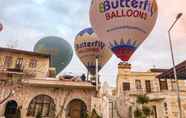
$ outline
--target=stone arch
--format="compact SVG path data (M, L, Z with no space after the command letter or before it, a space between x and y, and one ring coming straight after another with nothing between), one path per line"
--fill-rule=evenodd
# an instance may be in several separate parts
M54 117L55 115L56 108L55 108L56 106L53 98L49 96L44 94L40 94L40 95L35 96L30 102L28 106L27 115L28 116L32 116L32 117L36 116L47 117Z
M41 95L49 96L50 98L54 100L54 103L56 103L55 99L51 94L42 92L39 92L39 93L32 95L31 95L27 97L28 99L26 101L26 106L25 104L27 110L29 106L29 105L33 99L34 98Z
M6 118L10 118L15 117L17 116L17 112L18 104L15 100L9 100L6 104L4 115Z
M83 118L87 111L87 105L83 100L76 98L74 99L73 99L69 102L68 103L66 107L65 118Z

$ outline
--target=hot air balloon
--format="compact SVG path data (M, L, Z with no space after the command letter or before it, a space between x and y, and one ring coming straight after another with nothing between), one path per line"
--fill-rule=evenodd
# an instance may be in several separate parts
M145 40L152 30L154 26L157 19L158 10L156 1L154 0L92 0L92 3L90 9L90 21L93 28L100 40L101 40L107 44L107 45L113 52L117 57L124 61L128 61L129 60L131 56L144 40Z
M76 36L75 43L75 49L76 53L81 61L83 63L90 73L90 74L95 75L96 71L96 58L98 58L98 70L102 70L101 69L108 61L111 57L112 56L112 52L106 47L105 43L100 40L98 40L96 35L92 28L87 28L83 30Z
M0 33L3 29L3 25L4 24L0 23Z
M34 51L37 52L41 53L50 54L51 56L51 66L56 68L56 72L57 74L61 71L69 64L71 60L73 55L73 51L71 46L68 42L63 39L59 37L53 36L50 36L43 38L37 42L37 43L34 47Z

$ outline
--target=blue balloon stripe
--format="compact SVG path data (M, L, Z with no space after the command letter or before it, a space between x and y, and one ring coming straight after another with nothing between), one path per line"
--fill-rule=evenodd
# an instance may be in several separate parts
M133 50L137 50L135 49L138 48L131 45L121 44L123 45L118 45L114 46L110 49L112 49L112 51L119 49L117 48L128 48Z
M78 33L77 36L82 36L87 33L90 35L92 35L94 32L92 28L87 28L83 30Z

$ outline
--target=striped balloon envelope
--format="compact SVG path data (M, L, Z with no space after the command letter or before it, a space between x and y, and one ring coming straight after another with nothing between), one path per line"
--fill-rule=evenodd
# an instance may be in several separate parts
M106 43L108 47L112 50L115 55L123 61L128 61L132 55L136 50L142 43L145 40L152 30L156 22L158 14L158 10L156 1L154 0L92 0L92 3L90 9L90 21L92 26L100 40Z
M98 58L98 66L99 70L106 64L111 57L112 56L112 52L106 47L105 43L98 39L95 33L92 28L87 28L78 33L75 39L74 46L75 44L75 50L77 55L81 61L88 70L91 73L89 74L95 75L96 65L96 58Z

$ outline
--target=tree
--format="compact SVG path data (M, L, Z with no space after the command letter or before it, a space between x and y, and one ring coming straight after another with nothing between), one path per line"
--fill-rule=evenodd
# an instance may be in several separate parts
M147 105L149 102L149 97L145 95L141 95L137 96L137 97L136 101L137 105L134 112L134 117L137 118L147 118L151 115L152 111L151 107L147 106Z
M42 113L40 112L38 112L36 116L36 118L42 118Z

